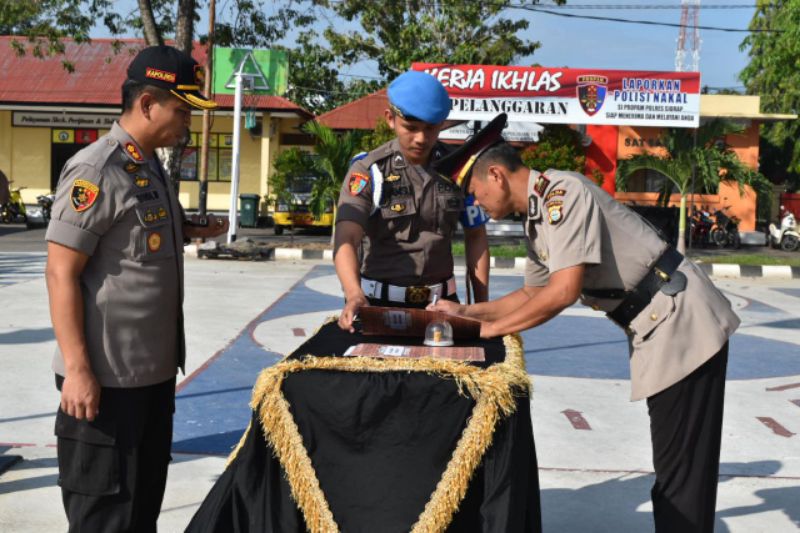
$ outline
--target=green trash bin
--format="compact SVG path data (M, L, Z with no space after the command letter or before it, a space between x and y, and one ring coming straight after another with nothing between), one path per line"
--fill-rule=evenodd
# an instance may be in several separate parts
M253 228L257 226L258 214L258 208L260 196L256 194L241 194L239 197L240 201L239 220L239 226Z

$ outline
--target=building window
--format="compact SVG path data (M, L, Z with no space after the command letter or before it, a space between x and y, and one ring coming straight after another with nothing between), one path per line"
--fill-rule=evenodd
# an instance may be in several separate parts
M232 142L232 135L211 133L209 140L208 165L208 182L219 181L226 182L231 180ZM182 181L194 181L198 179L199 173L199 161L200 157L199 142L201 138L201 133L191 133L190 141L183 154L180 176Z
M639 169L627 178L627 192L662 192L667 179L665 175L657 171L649 169Z

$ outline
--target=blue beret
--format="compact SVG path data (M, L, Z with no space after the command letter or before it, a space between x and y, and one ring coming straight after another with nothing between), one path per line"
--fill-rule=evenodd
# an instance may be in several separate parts
M388 87L388 98L395 111L404 118L417 119L432 124L438 124L446 119L451 109L450 99L444 86L433 76L427 73L419 71L407 71L396 78Z

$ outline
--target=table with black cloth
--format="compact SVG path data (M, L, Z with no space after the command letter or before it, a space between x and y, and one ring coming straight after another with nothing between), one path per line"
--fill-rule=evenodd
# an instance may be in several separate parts
M486 532L535 532L541 530L538 477L529 405L529 391L520 337L456 342L457 346L483 346L487 361L474 364L438 359L342 357L347 348L360 342L400 345L422 344L409 337L379 337L343 332L331 321L283 361L261 372L253 391L251 422L223 472L194 516L186 531L195 532L405 532L411 531Z

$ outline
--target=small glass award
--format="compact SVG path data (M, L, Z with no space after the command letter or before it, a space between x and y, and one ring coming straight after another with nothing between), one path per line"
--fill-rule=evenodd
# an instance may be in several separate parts
M424 344L428 346L440 347L453 345L453 329L450 323L445 320L440 321L434 321L428 324L426 330Z

